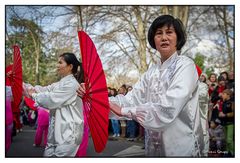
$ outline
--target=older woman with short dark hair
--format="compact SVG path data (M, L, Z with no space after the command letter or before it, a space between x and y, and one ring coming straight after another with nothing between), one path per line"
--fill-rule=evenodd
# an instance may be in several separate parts
M203 138L203 132L201 127L198 100L198 74L194 63L190 58L180 55L180 51L186 41L185 31L181 21L169 15L162 15L154 20L148 32L148 40L150 45L159 52L161 58L157 64L152 66L141 78L138 83L133 86L133 90L125 96L119 95L111 99L111 108L113 112L120 116L136 119L146 130L146 136L145 147L147 156L198 156L202 156Z
M132 90L126 96L120 95L114 97L110 97L110 105L111 109L115 114L133 119L140 123L145 129L146 133L145 144L145 156L182 157L198 157L202 156L203 142L203 132L200 121L200 116L198 100L199 97L198 90L199 79L197 70L194 63L190 58L180 55L180 51L186 40L184 29L181 21L169 15L162 15L155 19L150 27L148 34L148 40L150 45L159 52L160 59L156 64L152 66L144 73L139 81L134 85ZM80 88L80 90L84 90L84 88Z
M156 33L158 29L164 26L167 26L168 28L173 27L177 36L177 44L176 46L177 50L181 50L181 49L184 45L186 41L186 36L184 28L182 23L181 20L177 19L178 18L174 19L172 16L168 15L162 15L155 19L151 26L150 27L148 33L148 38L149 44L150 44L152 48L156 49L156 47L154 39Z

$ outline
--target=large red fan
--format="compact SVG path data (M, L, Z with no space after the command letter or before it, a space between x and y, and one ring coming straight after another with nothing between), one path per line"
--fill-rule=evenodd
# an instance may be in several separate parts
M82 62L84 74L84 80L86 89L86 93L83 99L83 104L87 119L88 123L91 133L96 153L97 152L101 152L105 147L108 139L108 132L109 110L110 110L108 98L108 94L106 82L105 75L103 70L101 61L98 55L94 44L90 37L83 31L79 31L78 33L82 58Z
M6 84L10 84L12 88L13 97L13 101L16 111L19 110L19 106L21 101L22 95L22 61L20 53L20 50L18 46L14 45L13 48L14 52L13 57L13 64L11 68L11 65L7 67L7 75Z

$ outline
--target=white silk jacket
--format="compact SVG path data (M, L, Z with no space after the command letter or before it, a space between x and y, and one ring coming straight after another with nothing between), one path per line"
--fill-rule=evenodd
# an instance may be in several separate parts
M204 142L204 146L203 153L206 158L208 156L209 148L209 135L208 128L209 130L208 121L208 106L209 102L208 85L206 83L202 82L200 82L199 87L199 101L200 111L201 123L203 130Z
M189 58L185 56L178 56L177 51L163 63L160 62L150 67L148 71L144 73L140 80L134 85L133 90L129 92L126 96L120 95L110 98L111 101L116 103L122 107L122 115L137 120L145 129L145 151L147 156L174 157L198 157L202 156L203 140L203 133L200 120L200 114L198 100L198 74L194 62Z
M63 78L58 82L45 87L37 86L34 87L36 92L32 95L38 105L42 106L50 110L50 119L48 135L48 140L47 145L45 149L44 156L49 157L74 157L82 140L83 130L83 120L82 105L82 101L77 95L76 90L78 89L79 85L77 81L73 75L68 75Z

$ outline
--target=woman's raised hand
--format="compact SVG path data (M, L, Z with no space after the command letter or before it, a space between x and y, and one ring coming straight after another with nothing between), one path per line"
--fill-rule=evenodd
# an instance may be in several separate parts
M32 96L32 94L37 92L35 90L33 87L29 87L31 88L27 88L27 93L31 98Z
M85 83L81 83L77 91L77 95L82 98L86 92L85 85Z

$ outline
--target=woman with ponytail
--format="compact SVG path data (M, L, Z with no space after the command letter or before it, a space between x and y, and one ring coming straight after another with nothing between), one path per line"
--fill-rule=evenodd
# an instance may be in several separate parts
M44 152L44 157L75 157L82 141L83 136L84 122L82 107L82 100L77 96L76 91L79 87L79 83L83 82L83 72L81 64L73 53L64 53L59 56L57 67L58 74L62 77L60 81L44 87L41 86L29 87L25 90L28 95L34 99L36 105L44 107L49 109L50 113L50 117L49 130L48 136L47 145Z

